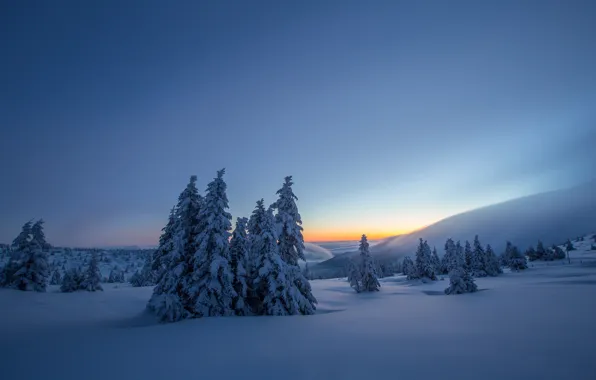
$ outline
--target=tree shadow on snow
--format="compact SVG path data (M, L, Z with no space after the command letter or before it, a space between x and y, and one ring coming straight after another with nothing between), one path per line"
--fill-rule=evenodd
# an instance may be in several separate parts
M425 290L421 292L427 295L434 296L439 296L446 295L444 291ZM490 290L486 288L481 288L483 289L479 289L474 293L476 293L488 290Z

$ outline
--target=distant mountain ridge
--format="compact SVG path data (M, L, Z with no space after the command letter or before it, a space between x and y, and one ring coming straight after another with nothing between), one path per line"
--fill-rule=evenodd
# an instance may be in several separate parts
M449 217L427 227L409 234L386 238L370 249L371 253L379 260L398 260L407 255L414 255L420 237L438 249L439 256L443 254L445 241L449 238L463 241L467 240L472 241L477 234L484 245L490 244L498 254L504 249L506 242L510 241L523 250L541 240L545 245L560 244L568 238L574 238L596 230L596 179L588 183L571 188L536 194L476 209ZM318 265L314 269L324 270L344 266L350 257L354 256L357 252L352 252L345 255L339 255Z

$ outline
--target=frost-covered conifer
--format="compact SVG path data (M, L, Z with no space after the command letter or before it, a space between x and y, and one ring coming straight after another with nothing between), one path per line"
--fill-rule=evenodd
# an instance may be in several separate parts
M272 205L277 211L275 218L278 228L278 238L279 252L281 257L291 269L288 274L295 274L292 280L302 295L308 302L302 306L300 312L306 315L314 314L316 307L317 301L312 292L311 286L307 278L304 277L298 265L299 260L305 261L304 252L304 244L302 222L296 203L299 198L293 193L292 184L292 176L286 176L282 188L277 191L279 197L277 201Z
M49 266L46 252L42 252L42 247L38 240L34 240L30 234L28 234L29 238L26 240L20 240L18 246L19 256L20 258L17 265L14 267L16 270L13 275L12 282L17 289L25 291L30 291L45 292L49 276ZM40 230L37 232L43 234L43 222L38 222L34 225ZM30 231L28 222L23 228L22 234ZM18 240L21 236L19 234Z
M362 281L361 266L355 259L350 259L348 266L348 281L351 287L358 293L362 292L362 287L361 283Z
M173 247L169 253L161 258L165 268L155 288L147 306L149 310L153 311L160 322L174 322L189 317L194 309L189 297L186 286L190 271L190 260L195 251L195 238L199 228L198 221L202 200L196 187L197 177L193 175L185 189L179 196L176 208L176 221L173 227Z
M60 285L62 281L62 279L59 271L56 269L54 271L50 280L50 284L53 285Z
M527 256L529 261L534 261L538 259L538 255L536 250L535 250L533 246L531 246L526 250L525 255L526 256Z
M475 277L487 277L487 270L486 254L481 244L480 244L478 235L476 235L474 240L472 253L471 254L470 270L470 274Z
M93 251L89 265L85 274L85 278L82 284L82 289L93 292L96 291L104 291L100 283L101 281L101 274L98 265L98 260L97 255L95 251Z
M33 242L40 247L40 249L44 251L48 250L52 246L46 241L45 234L43 228L44 221L40 218L31 228L31 232L32 238L31 238Z
M545 260L547 256L547 252L542 242L540 241L538 241L538 242L535 255L535 259L538 260Z
M487 274L492 277L497 276L502 273L501 265L498 258L489 243L487 247L485 252L487 265L486 270Z
M477 286L474 281L474 278L467 272L463 266L452 269L450 273L450 286L445 289L445 294L449 295L454 294L460 294L473 292L477 291Z
M65 273L62 280L61 288L60 288L62 292L72 292L84 289L83 288L83 284L85 277L80 268L76 267L72 268Z
M228 211L228 201L226 193L227 186L223 178L225 170L223 169L217 172L217 177L208 185L204 203L199 216L199 233L196 238L196 251L191 260L192 272L187 290L193 306L195 316L199 317L218 316L228 316L234 314L233 299L237 296L233 286L233 276L230 265L229 239L231 235L231 215Z
M405 256L402 263L402 270L404 274L405 275L406 275L408 280L415 279L419 278L418 275L416 268L413 261L412 260L409 256Z
M442 261L442 273L447 274L454 268L458 267L458 255L457 248L453 240L451 238L446 241L445 246L445 254Z
M432 262L432 256L430 248L427 242L421 239L416 253L416 269L419 277L423 279L436 280L436 276L434 268Z
M527 262L525 256L521 254L517 247L512 244L511 242L507 242L506 250L505 255L508 267L513 271L518 271L522 270L527 269Z
M464 255L465 260L464 264L467 271L470 272L472 269L472 251L470 243L466 240L465 244Z
M167 262L169 255L174 250L174 236L176 225L176 209L174 206L170 211L168 222L162 230L162 233L159 239L159 247L154 251L151 267L156 282L159 280L168 266Z
M230 243L230 263L233 276L233 285L236 295L233 300L233 307L237 315L246 315L250 314L250 306L247 299L248 295L248 286L249 282L247 269L249 254L249 244L247 232L247 226L248 220L245 218L237 218L235 227Z
M256 259L254 271L255 277L252 282L257 300L253 300L254 312L261 315L292 315L300 313L300 305L307 302L297 288L292 280L292 275L287 274L295 268L290 266L281 258L277 241L277 228L271 210L265 211L261 201L255 210L257 214L253 220L258 221L258 226L253 226L254 230L260 233L256 236L252 236L251 247L254 251L254 255Z
M361 279L362 291L366 291L368 292L375 291L379 291L380 285L378 280L374 262L370 254L369 248L369 244L367 238L365 234L363 234L360 243L359 248L362 264Z
M439 275L442 271L442 267L440 258L438 257L438 253L436 247L433 247L432 253L431 260L434 270L435 275Z

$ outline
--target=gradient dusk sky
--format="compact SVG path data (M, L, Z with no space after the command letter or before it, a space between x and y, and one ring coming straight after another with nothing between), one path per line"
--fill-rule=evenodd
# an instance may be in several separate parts
M0 24L2 53L0 90L0 242L11 242L27 219L44 217L49 242L58 245L154 245L170 209L192 174L197 174L201 191L224 166L232 215L248 217L259 197L272 203L285 175L293 175L307 241L353 239L365 232L374 238L410 231L459 212L537 192L572 186L592 179L596 173L596 1L442 1L36 1L4 1L0 7Z

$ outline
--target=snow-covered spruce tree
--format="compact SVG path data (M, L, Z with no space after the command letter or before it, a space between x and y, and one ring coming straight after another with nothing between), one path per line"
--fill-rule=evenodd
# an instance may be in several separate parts
M80 268L76 267L70 269L64 274L60 290L63 292L72 292L84 289L83 288L83 284L85 277Z
M255 251L253 255L256 259L254 271L255 277L252 281L254 289L254 293L258 299L253 301L254 313L262 315L274 315L279 316L300 314L301 305L309 302L303 296L292 280L293 276L287 274L295 268L290 266L280 257L277 233L277 227L271 209L265 211L261 201L255 210L259 214L253 219L259 221L258 229L259 235L252 237L251 248Z
M32 220L23 225L20 234L13 240L9 256L8 261L2 269L2 274L0 277L0 286L5 287L15 287L15 280L14 276L16 271L20 269L23 251L27 249L31 236Z
M60 285L62 281L62 279L59 271L56 269L54 271L50 280L50 285Z
M442 261L442 269L444 274L448 274L453 269L458 267L458 256L457 247L451 238L446 241L445 246L445 254Z
M231 235L231 215L228 211L228 201L226 193L227 186L223 178L226 170L223 169L217 172L217 177L208 184L204 204L200 212L199 221L199 233L196 237L196 251L191 259L192 272L187 290L193 306L193 313L195 317L228 316L235 314L232 302L237 295L233 286L233 276L230 264L229 239Z
M445 294L449 295L454 294L460 294L473 292L477 291L477 286L474 281L474 279L465 269L462 264L462 266L458 267L452 269L450 273L450 286L445 289Z
M348 266L348 281L351 287L359 294L362 290L362 281L361 264L356 261L361 261L358 259L350 259Z
M419 245L417 249L416 256L416 270L420 279L437 280L437 279L432 262L432 256L430 248L427 242L420 239Z
M131 284L135 287L155 286L156 284L155 277L156 273L153 269L153 259L152 255L147 255L143 266L140 273L136 277L134 283L131 278Z
M508 267L513 271L518 271L522 270L527 269L527 262L525 256L519 251L517 247L512 244L511 242L507 242L506 250L505 255L507 258Z
M434 270L435 275L438 275L442 273L442 268L441 261L438 255L436 247L433 247L431 258L431 260Z
M19 246L20 256L20 260L18 264L18 268L13 276L13 284L18 290L29 291L46 292L47 284L49 277L49 268L47 254L43 251L39 241L31 238L27 241L22 241ZM43 233L43 223L38 221L35 225Z
M416 268L413 261L412 260L409 256L405 256L402 263L402 270L404 275L406 275L408 280L417 279L419 278L418 275Z
M167 260L168 256L174 249L174 236L176 224L176 209L174 206L170 211L168 222L162 230L162 233L159 239L159 244L153 255L151 267L156 284L157 283L168 266Z
M101 281L101 275L98 264L98 259L97 254L94 250L92 253L90 262L86 271L84 280L82 284L83 289L91 292L98 291L104 291L100 283Z
M189 298L186 277L190 277L191 270L190 265L190 260L195 251L195 238L199 228L198 223L199 213L203 202L196 186L197 177L193 175L185 189L180 195L176 207L176 221L173 227L173 248L167 255L160 257L165 268L159 280L147 305L148 309L154 312L160 322L174 322L188 317L192 315L194 308Z
M474 279L466 269L465 264L465 257L459 240L455 247L455 253L451 262L453 264L449 274L450 278L450 286L445 289L445 294L449 295L452 294L460 294L472 292L476 292L477 288Z
M499 259L490 245L487 245L485 253L487 266L486 269L487 275L493 277L503 273L500 264Z
M369 245L366 235L364 233L361 238L359 248L362 264L361 279L362 291L370 292L375 291L379 291L380 284L378 280L374 261L371 255L370 256Z
M261 235L262 231L261 230L266 211L264 205L264 200L260 199L256 203L255 209L252 212L247 225L248 235L248 246L249 250L248 261L246 270L248 279L247 300L250 309L258 313L263 296L259 294L252 281L258 276L257 271L260 261L261 248L260 243Z
M311 286L307 278L304 277L298 264L299 260L306 261L304 255L304 244L302 222L296 203L298 199L292 189L292 176L287 176L284 180L284 184L276 193L279 197L277 201L272 206L278 211L275 217L278 228L278 238L279 252L282 260L292 268L290 274L296 275L292 280L303 296L308 302L301 306L300 313L306 315L310 315L315 313L317 301L312 292Z
M470 243L466 240L465 244L464 255L465 261L464 265L467 271L471 271L472 269L472 251Z
M250 306L247 299L248 295L248 285L249 281L248 276L247 269L249 254L249 244L247 232L247 227L248 219L238 217L235 226L230 243L230 263L233 276L233 285L236 295L232 301L232 305L236 315L250 315Z
M470 266L470 274L475 277L486 277L487 273L486 269L487 265L486 258L486 254L481 244L480 244L478 235L476 235L474 240Z
M540 241L538 241L536 251L536 260L545 260L547 255L547 252L542 242Z
M44 251L50 250L51 246L46 240L45 235L43 228L44 220L40 218L31 228L32 240Z
M525 255L528 257L529 261L534 261L538 259L538 255L536 250L535 250L533 246L531 246L526 250Z

